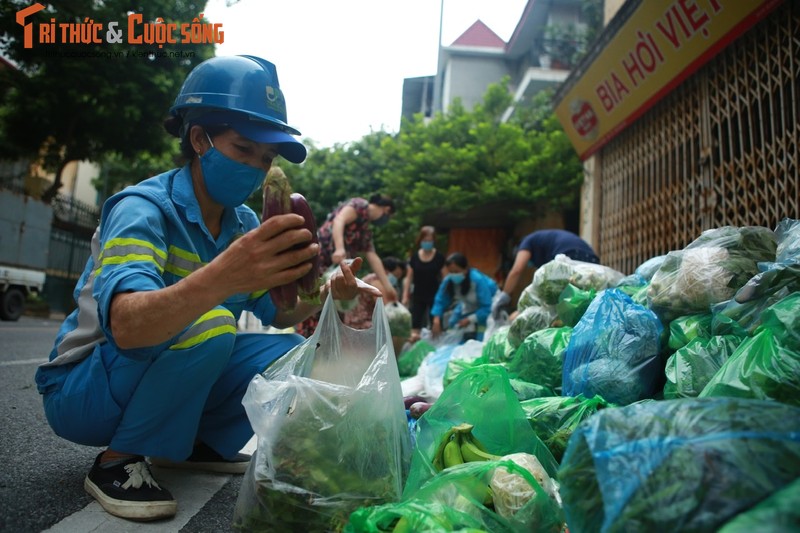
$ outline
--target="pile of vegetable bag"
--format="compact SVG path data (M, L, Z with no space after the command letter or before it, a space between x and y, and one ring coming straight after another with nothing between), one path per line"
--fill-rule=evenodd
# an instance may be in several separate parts
M664 401L647 401L623 407L602 410L581 424L570 439L558 475L567 523L571 533L622 531L714 531L738 514L751 508L800 476L800 408L770 401L729 398L696 398Z
M800 417L800 220L784 219L774 231L761 227L726 227L705 231L685 249L654 257L642 263L630 277L594 264L577 276L584 265L562 256L539 269L516 303L521 319L514 324L499 320L485 338L478 359L448 358L441 396L415 424L416 446L402 500L362 507L351 515L347 531L546 531L563 519L571 533L587 531L786 531L799 528ZM541 488L515 467L521 493L536 496L525 513L509 517L506 505L488 505L484 489L497 468L496 461L457 465L438 472L431 464L439 441L447 429L464 422L475 425L474 432L493 455L532 450L552 477L556 465L564 514L539 497ZM517 502L511 493L500 499Z
M562 381L562 394L569 396L583 395L587 397L599 395L608 401L618 405L626 405L645 398L651 398L660 390L664 364L660 355L663 326L656 315L650 310L633 302L631 298L617 289L607 289L597 296L573 330L564 358Z

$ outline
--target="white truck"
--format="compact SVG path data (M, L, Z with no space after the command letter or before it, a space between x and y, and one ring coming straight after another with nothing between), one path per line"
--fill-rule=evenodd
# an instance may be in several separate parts
M0 265L0 320L15 321L23 314L27 297L31 293L41 293L44 287L46 276L45 272Z
M13 321L18 320L23 313L28 296L33 293L42 293L45 284L53 211L51 206L26 195L0 188L0 319Z

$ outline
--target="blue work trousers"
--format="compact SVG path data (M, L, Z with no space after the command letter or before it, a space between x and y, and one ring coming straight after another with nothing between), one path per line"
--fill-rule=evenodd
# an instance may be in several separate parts
M67 368L53 367L45 371L47 391L44 395L45 414L56 434L70 441L89 446L106 446L119 452L166 458L178 461L186 459L191 453L196 440L204 442L224 457L232 457L252 438L253 432L241 401L251 379L304 339L296 334L230 333L216 336L186 349L167 349L144 361L136 360L121 355L108 343L99 344L86 359Z

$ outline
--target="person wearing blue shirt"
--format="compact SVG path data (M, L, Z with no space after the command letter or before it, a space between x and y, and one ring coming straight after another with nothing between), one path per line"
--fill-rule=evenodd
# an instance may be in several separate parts
M286 124L285 104L274 64L253 56L213 57L194 68L184 82L164 127L179 139L187 164L131 186L105 201L92 243L92 252L73 294L78 307L63 322L47 362L38 367L35 378L49 424L57 435L81 445L103 447L84 480L84 488L108 513L139 522L174 517L178 505L170 492L152 477L150 462L164 466L243 474L250 457L239 452L254 434L241 401L252 378L304 339L294 334L249 334L236 331L241 312L251 311L264 323L286 328L319 311L320 305L300 302L291 310L276 310L269 289L294 282L310 271L319 250L300 215L278 215L263 223L244 202L260 187L274 159L280 156L296 164L306 159L306 148L293 137L300 133ZM363 291L379 296L378 290L358 289L354 275L361 263L359 259L349 268L345 266L321 291L322 300L329 293L348 300Z
M554 259L556 255L563 254L574 260L598 264L599 259L592 247L577 235L566 230L558 229L548 229L533 232L526 236L519 245L512 267L506 279L501 293L492 306L492 313L496 314L509 304L511 299L510 295L517 289L523 273L526 268L531 268L535 269Z
M431 311L432 319L432 334L437 337L443 330L444 315L454 305L447 324L448 329L459 328L464 331L464 340L473 339L482 340L486 325L487 319L491 311L492 299L497 290L497 284L493 279L474 268L469 267L467 259L462 253L454 252L445 259L445 267L448 273L438 288Z

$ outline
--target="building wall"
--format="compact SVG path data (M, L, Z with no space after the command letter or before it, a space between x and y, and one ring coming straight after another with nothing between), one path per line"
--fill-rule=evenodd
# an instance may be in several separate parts
M510 74L502 57L479 57L451 56L447 64L445 72L445 82L443 90L443 109L447 109L456 97L460 97L466 109L471 109L476 104L481 102L488 86L493 83L498 83L504 76Z

